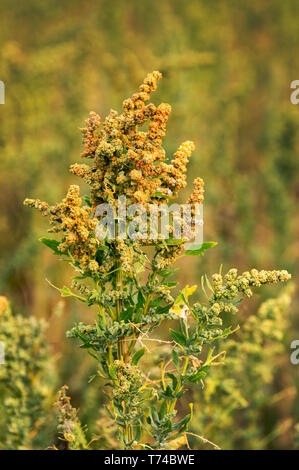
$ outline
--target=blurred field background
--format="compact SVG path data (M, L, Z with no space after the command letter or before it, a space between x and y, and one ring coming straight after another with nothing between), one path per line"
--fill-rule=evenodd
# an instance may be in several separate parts
M75 320L86 319L88 314L78 303L59 298L59 293L50 287L45 278L59 286L66 285L72 273L69 268L56 260L37 240L46 233L47 223L39 215L23 207L24 197L36 197L54 204L63 197L70 183L80 184L68 171L69 164L79 161L81 137L79 130L91 109L104 117L112 107L119 111L123 99L132 94L148 72L159 69L164 75L153 101L170 103L173 109L164 146L171 156L183 140L194 140L197 147L189 166L189 182L197 175L205 179L204 239L218 241L218 247L199 260L180 260L178 277L182 284L199 284L201 273L215 273L222 262L225 268L289 269L296 288L299 265L299 142L297 129L299 125L299 106L291 105L290 98L290 82L298 78L299 13L297 0L212 1L146 0L121 1L31 0L24 2L2 0L0 23L0 78L6 84L6 103L0 107L0 293L10 299L15 312L46 319L49 325L47 339L56 362L57 387L68 382L74 405L79 407L82 421L89 425L97 416L103 428L105 423L98 412L103 400L100 381L87 386L87 380L96 367L92 359L88 360L64 335ZM253 386L248 392L248 403L239 403L230 388L224 391L237 406L232 419L218 414L219 406L230 407L224 399L216 409L210 404L209 413L216 418L206 433L202 397L193 429L224 448L294 448L294 426L299 420L299 402L296 397L299 381L299 366L290 365L290 341L299 339L298 294L295 290L287 318L275 318L275 328L283 332L282 347L272 355L265 352L264 370L255 376L255 369L263 360L263 355L251 356L251 363L243 363L236 384L240 389ZM243 322L268 298L283 295L276 287L264 289L254 302L247 302L242 310ZM247 434L236 437L236 429L248 430Z

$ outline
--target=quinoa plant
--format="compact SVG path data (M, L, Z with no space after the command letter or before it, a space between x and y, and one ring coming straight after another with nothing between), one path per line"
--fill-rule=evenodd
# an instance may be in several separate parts
M72 265L76 272L71 286L60 289L61 295L73 297L89 306L96 306L98 311L95 322L90 325L81 322L72 328L68 336L79 340L82 346L98 363L96 378L101 378L107 389L107 414L117 427L120 446L126 449L135 448L172 449L187 444L188 426L191 419L193 406L178 413L178 402L191 384L200 384L205 378L210 368L221 361L222 354L214 354L212 343L228 336L235 330L223 326L221 315L225 313L236 313L241 299L252 296L252 288L288 280L291 276L285 271L260 271L253 269L240 275L235 268L225 274L215 273L211 281L205 275L201 283L206 298L204 302L191 304L189 298L194 292L197 286L185 286L175 298L170 294L177 284L170 279L174 272L173 264L179 257L201 255L216 243L210 242L185 246L193 237L184 233L181 238L175 237L175 220L169 221L169 238L148 239L146 232L142 237L100 237L95 233L98 222L96 214L98 205L107 204L114 209L114 221L116 228L122 223L116 214L119 197L126 196L126 204L139 204L144 208L148 222L151 206L159 207L172 201L186 184L186 167L194 146L193 142L185 141L169 161L162 144L171 107L164 103L157 106L148 102L162 74L155 71L146 77L138 92L124 102L122 115L112 110L102 123L98 114L92 112L83 131L84 150L81 156L89 163L72 165L70 171L84 180L91 192L82 200L78 186L72 185L61 203L53 206L35 199L26 199L25 204L40 210L43 215L48 217L51 227L49 231L57 234L57 239L41 238L42 242L53 250L54 254ZM204 185L202 178L195 178L193 189L187 201L194 215L196 205L203 203ZM142 362L146 363L146 355L151 356L155 348L157 344L165 353L159 367L144 369ZM169 329L169 337L166 341L153 337L152 332L167 320L171 320L176 327Z
M42 444L44 439L48 439L51 431L51 415L52 403L55 395L56 377L54 369L54 362L50 355L49 349L46 343L45 322L32 317L27 318L20 315L14 315L6 298L1 295L0 300L0 341L4 344L5 357L4 363L0 365L0 399L1 403L0 426L0 449L21 450L39 448Z
M292 424L291 420L285 420L280 416L279 408L294 392L294 387L285 387L279 384L281 388L275 387L279 371L287 368L285 351L289 347L287 337L290 330L290 315L291 303L294 291L294 286L290 285L277 297L268 299L261 304L256 314L250 314L247 318L242 320L239 333L228 339L225 344L226 357L223 365L212 370L203 390L196 390L195 397L200 404L196 411L192 427L195 433L203 428L208 437L225 449L262 449L269 448L273 441L285 433ZM277 424L270 430L266 431L268 420L275 412L277 416ZM234 427L234 433L229 432Z
M78 413L76 409L71 405L70 399L67 395L68 386L64 385L58 392L57 396L56 407L57 412L58 416L58 424L57 428L61 439L64 443L64 450L82 450L87 449L88 445L87 438L86 440L85 430L82 426L80 421L77 415ZM58 448L52 447L56 450Z

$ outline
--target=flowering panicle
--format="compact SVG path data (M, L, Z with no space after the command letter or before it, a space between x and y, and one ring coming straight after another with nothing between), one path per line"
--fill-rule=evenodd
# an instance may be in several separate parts
M66 444L66 449L75 450L82 450L87 449L88 445L84 431L79 420L77 416L77 410L71 406L70 398L67 394L68 386L64 385L58 392L57 396L56 407L57 412L58 416L58 430Z
M100 139L99 138L98 129L100 125L100 117L95 113L91 111L89 119L86 120L87 127L81 130L83 134L84 151L81 153L81 157L94 158L96 154L97 148L99 144Z
M199 177L195 179L193 183L193 189L192 193L187 200L187 203L195 204L199 204L203 202L204 198L204 181L200 178Z
M48 216L53 232L64 231L65 235L57 250L71 254L75 260L79 260L82 269L103 274L103 266L105 271L113 269L115 259L107 253L100 263L97 254L97 243L94 233L97 219L92 220L94 209L98 204L106 202L116 208L119 196L126 196L127 204L136 203L143 205L147 210L148 220L150 204L160 205L168 202L170 198L177 196L179 191L186 185L186 168L189 158L195 147L192 141L183 142L169 163L162 143L166 130L166 124L171 111L170 105L165 103L156 106L152 103L145 104L156 89L158 80L162 77L160 72L154 71L147 76L137 92L123 102L123 113L119 114L113 109L102 123L98 114L91 112L86 122L86 127L82 129L84 150L80 156L91 160L92 164L73 164L70 168L71 173L80 177L90 186L90 207L82 206L77 186L71 186L67 195L62 203L51 207L46 203L36 200L26 199L25 204L38 209ZM173 246L169 249L162 247L158 236L158 241L141 240L128 244L116 239L114 246L125 271L130 272L133 264L138 258L136 253L139 245L150 244L156 246L156 268L162 268L172 263L183 251L185 245ZM203 202L203 181L199 178L194 181L194 191L187 201L193 204ZM148 127L146 131L139 130L148 120Z
M94 158L94 166L90 167L86 165L72 165L71 170L74 174L82 177L91 187L91 199L94 203L109 202L113 204L119 195L126 195L133 202L145 204L166 202L170 196L177 195L178 191L185 186L185 176L188 159L195 148L193 142L188 141L183 143L176 152L172 161L168 164L165 151L162 147L162 140L165 136L167 120L171 111L170 105L163 103L156 107L153 103L145 104L150 98L150 94L156 90L158 80L163 76L158 72L153 72L147 76L137 93L123 103L123 115L112 110L101 126L100 119L95 113L91 113L90 118L86 121L87 127L82 129L85 149L81 157ZM137 129L143 125L149 120L148 128L146 132ZM161 201L160 192L164 196Z
M233 300L241 293L250 298L253 294L250 287L260 287L264 284L275 284L279 282L284 282L290 279L291 275L286 270L278 271L269 271L263 270L259 271L253 268L250 272L245 272L238 276L237 269L231 269L224 277L220 274L213 274L214 298L218 300L222 299Z
M87 267L92 271L96 271L99 267L95 259L98 243L94 233L97 221L95 218L91 218L91 209L87 206L82 206L82 200L79 195L80 191L78 186L72 185L63 201L57 205L51 206L44 202L38 200L26 199L24 203L29 206L36 208L41 211L43 215L47 216L52 227L49 231L54 233L63 232L63 238L56 248L60 252L72 256L74 259L79 261L81 265Z

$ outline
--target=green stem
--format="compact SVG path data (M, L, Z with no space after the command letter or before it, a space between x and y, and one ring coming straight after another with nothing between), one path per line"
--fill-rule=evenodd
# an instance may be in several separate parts
M150 292L147 297L144 308L144 316L147 315L148 309L150 304L151 296L152 298L152 293ZM157 274L157 271L153 271L150 276L149 281L148 279L148 284L150 284L155 278Z
M181 374L182 375L184 375L186 372L189 362L189 357L187 356L186 355L185 359ZM175 398L171 403L169 409L169 413L172 413L174 410L175 406L177 402L177 398ZM176 388L175 393L175 394L179 393L182 389L182 382L181 377Z
M122 361L124 354L124 349L123 338L120 338L117 342L118 359ZM120 293L122 290L122 274L121 269L117 269L116 274L116 288ZM122 302L119 298L116 301L116 318L118 322L120 320L120 316L122 309Z

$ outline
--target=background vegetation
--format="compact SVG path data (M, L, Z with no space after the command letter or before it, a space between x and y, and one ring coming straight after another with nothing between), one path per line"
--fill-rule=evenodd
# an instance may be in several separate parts
M62 285L71 272L36 242L47 227L36 214L23 208L22 202L27 195L54 203L60 200L70 183L78 184L77 179L65 170L76 161L81 150L81 136L78 130L91 109L103 116L112 108L119 109L123 98L131 94L149 71L160 70L165 76L153 101L171 103L173 110L168 126L166 149L172 154L184 139L194 140L197 148L189 167L190 180L200 175L206 182L205 215L205 240L218 240L219 246L198 261L178 261L178 277L186 284L199 283L200 275L217 271L221 262L226 267L269 269L289 269L296 281L299 267L298 234L299 230L298 193L299 173L298 142L299 106L290 104L290 81L299 78L296 66L296 47L299 39L297 2L293 0L214 1L192 0L93 1L55 0L21 2L2 0L0 24L0 78L6 85L6 103L0 107L0 280L1 294L10 298L14 311L46 320L49 326L46 335L57 372L57 387L68 383L74 406L80 407L80 420L90 427L95 415L99 416L99 430L103 424L99 410L103 402L100 383L95 381L88 388L85 383L94 372L93 359L83 361L65 337L65 332L76 319L87 320L87 312L72 301L62 300L46 281L46 277L56 285ZM299 402L295 399L299 382L298 367L289 364L290 342L299 336L298 292L294 292L291 307L280 303L281 314L274 317L270 331L260 340L261 348L252 355L238 352L239 367L226 366L225 376L234 381L213 397L209 428L203 412L204 403L199 408L195 431L225 448L294 448L294 427L299 418ZM270 287L259 293L258 301L242 308L243 322L267 299L277 295ZM228 417L221 412L228 407L225 396L235 403ZM244 401L235 396L238 389L245 391ZM278 338L272 335L274 326L283 334ZM38 443L45 447L52 442Z

